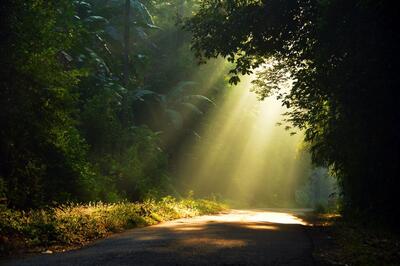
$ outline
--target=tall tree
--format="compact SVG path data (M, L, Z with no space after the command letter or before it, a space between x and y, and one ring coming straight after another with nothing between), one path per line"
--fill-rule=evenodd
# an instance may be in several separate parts
M399 80L396 69L397 42L394 28L396 17L393 3L383 1L343 0L325 1L305 0L301 1L255 0L231 1L208 0L203 2L196 16L187 22L186 28L193 32L193 48L200 59L222 56L234 63L231 82L236 83L240 80L239 75L253 72L255 68L262 66L264 70L259 71L255 89L262 99L275 91L285 105L291 108L286 121L304 130L316 163L328 166L335 172L340 182L344 198L344 210L347 215L358 213L372 215L382 221L396 223L400 213L396 205L400 159L400 137L398 130L400 115L397 107L400 101L397 91ZM289 79L294 82L290 92L279 90L281 82Z
M91 179L91 172L86 157L86 146L75 126L77 121L73 118L77 111L75 104L76 96L72 91L78 80L79 72L70 68L70 57L66 52L73 44L80 31L72 24L73 14L70 1L38 1L21 2L9 1L2 1L1 45L0 96L0 176L10 205L18 207L34 207L53 200L60 201L76 199L86 200L89 192L83 188Z
M123 75L124 79L124 85L127 86L129 85L130 67L130 58L129 60L130 53L130 49L131 43L130 36L131 12L131 2L130 0L126 0L125 2L124 15L124 53L123 57L124 57L123 63L124 65L123 69L124 69Z

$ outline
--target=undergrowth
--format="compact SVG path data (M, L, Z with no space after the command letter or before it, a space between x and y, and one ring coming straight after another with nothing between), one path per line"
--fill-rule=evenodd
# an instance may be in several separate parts
M370 226L366 226L359 222L340 221L335 224L334 233L336 234L337 242L341 249L340 255L343 261L345 261L350 265L362 265L364 266L385 265L391 266L400 265L400 240L398 235L394 234L386 228L377 226L372 227Z
M160 222L179 218L192 217L198 215L217 213L224 209L223 205L211 200L189 198L178 200L172 197L165 197L160 200L148 200L139 203L123 202L110 204L99 202L84 204L67 204L50 208L27 211L12 210L4 207L0 208L0 254L4 256L19 250L42 250L53 246L63 247L80 246L90 241L101 238L115 232L119 232L125 229L155 224Z
M370 221L365 221L346 219L337 214L332 214L326 213L324 214L314 214L309 221L314 225L310 227L310 232L314 238L314 256L319 265L352 265L373 266L377 265L388 266L400 265L400 240L399 235L393 233L390 229L378 224L374 224Z

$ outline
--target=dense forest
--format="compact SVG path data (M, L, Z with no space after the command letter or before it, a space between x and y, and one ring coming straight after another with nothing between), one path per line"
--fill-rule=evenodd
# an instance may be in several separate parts
M121 1L31 1L33 2L3 4L4 16L2 35L2 108L1 191L3 200L8 206L19 209L35 208L69 202L140 200L168 195L178 196L193 190L200 196L235 197L235 187L225 191L234 174L232 170L238 162L245 142L240 136L250 134L249 128L261 126L245 112L235 118L230 112L248 88L234 88L228 82L225 75L229 68L229 63L220 58L201 66L190 48L192 34L184 28L186 21L200 6L200 1L157 2ZM249 188L242 193L241 201L271 205L294 204L296 190L305 185L310 166L308 153L302 151L296 163L303 169L294 176L286 175L282 168L285 161L298 154L294 150L299 140L292 141L287 133L280 141L291 142L291 153L284 149L285 145L250 157L258 157L258 176L266 174L259 169L264 162L262 158L272 152L281 154L281 163L270 162L264 169L269 168L271 173L259 182L266 182L257 193ZM246 125L236 123L235 133L217 137L228 119L246 121ZM208 166L200 173L201 164L213 152L217 167ZM244 177L235 181L239 185L250 182ZM221 148L229 155L217 160ZM254 100L247 103L247 109L256 104ZM242 175L251 175L242 171ZM256 146L260 139L255 139Z
M150 0L49 0L1 1L0 58L0 193L1 203L12 209L30 209L70 202L102 201L106 202L137 201L169 195L180 196L193 189L202 196L234 197L253 205L260 203L275 206L311 205L312 186L335 186L329 178L336 178L339 188L325 191L326 199L330 193L341 200L341 212L347 217L374 217L375 221L396 225L400 216L397 200L400 144L396 60L395 4L380 0L295 0L178 0L172 1ZM276 117L267 117L253 95L270 107L280 100ZM276 130L272 125L261 125L278 117L279 111L284 113ZM251 88L253 96L241 93ZM244 103L239 100L245 97L254 97ZM267 147L262 141L274 143ZM249 109L258 106L254 112Z
M188 139L194 136L194 127L184 118L190 114L200 116L212 100L201 94L198 85L206 79L206 71L212 71L212 66L203 69L204 75L192 76L197 64L189 49L189 34L181 30L177 23L196 3L153 1L67 1L31 1L23 2L7 1L2 3L1 55L2 110L0 190L8 205L19 208L39 207L54 202L101 200L112 202L125 199L140 200L150 194L166 194L174 192L170 180L179 138Z

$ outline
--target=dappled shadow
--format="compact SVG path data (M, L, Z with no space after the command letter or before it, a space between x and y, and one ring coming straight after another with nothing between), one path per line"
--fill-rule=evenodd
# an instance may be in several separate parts
M80 250L44 257L33 258L25 263L31 263L48 261L48 265L52 264L65 265L77 264L86 265L217 265L312 265L311 252L311 245L307 237L304 233L301 221L294 218L289 214L259 211L235 211L224 215L208 216L179 220L145 228L137 229L113 236ZM267 221L274 220L278 221L280 216L282 223ZM18 265L24 265L24 261L19 261Z

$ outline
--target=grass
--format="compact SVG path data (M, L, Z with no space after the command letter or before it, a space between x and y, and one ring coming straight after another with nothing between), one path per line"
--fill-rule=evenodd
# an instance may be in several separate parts
M160 200L149 200L139 203L124 202L109 204L100 202L84 204L68 204L50 208L27 211L19 211L0 207L0 255L4 256L27 251L40 251L50 249L65 249L84 245L89 242L126 229L156 224L163 221L200 215L218 213L225 209L223 205L211 200L189 198L178 200L172 197L165 197Z

